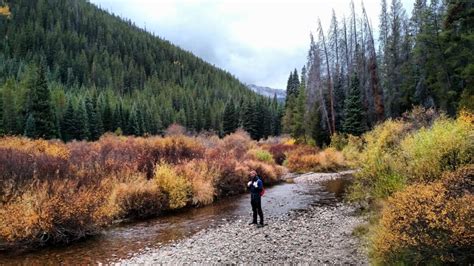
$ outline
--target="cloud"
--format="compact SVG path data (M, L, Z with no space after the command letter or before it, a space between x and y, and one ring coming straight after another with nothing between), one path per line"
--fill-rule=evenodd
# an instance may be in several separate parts
M283 89L286 85L287 78L290 71L295 68L299 69L305 64L309 40L310 31L316 32L316 20L320 17L324 28L328 28L333 7L340 21L343 14L349 14L349 0L336 0L328 1L322 0L294 1L234 0L219 1L215 0L183 1L159 0L137 0L133 1L123 0L90 0L96 4L123 17L131 19L136 25L143 27L157 35L191 52L213 64L232 73L243 82ZM374 27L378 25L378 17L380 6L380 0L365 0L365 7ZM413 0L403 0L406 8L413 6Z

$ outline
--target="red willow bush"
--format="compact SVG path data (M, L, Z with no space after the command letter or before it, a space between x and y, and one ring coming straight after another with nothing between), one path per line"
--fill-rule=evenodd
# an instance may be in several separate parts
M165 137L124 137L107 134L95 142L71 142L66 144L57 141L31 140L26 138L10 137L0 138L0 245L11 247L18 245L44 245L50 243L67 242L95 233L102 227L117 219L138 219L156 216L166 211L187 206L198 206L212 203L215 199L244 192L249 170L254 168L262 177L266 185L277 182L284 169L271 160L260 160L248 150L260 151L256 142L252 141L247 133L240 131L220 139L215 136L203 136L193 137L183 135L175 132Z

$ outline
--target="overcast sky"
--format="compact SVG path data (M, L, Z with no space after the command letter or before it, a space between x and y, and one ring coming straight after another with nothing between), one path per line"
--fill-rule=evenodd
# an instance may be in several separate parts
M349 0L309 0L305 1L249 0L198 0L194 1L148 0L89 0L101 7L118 15L132 20L138 26L146 29L165 39L191 52L209 62L232 73L243 82L281 89L285 89L289 71L295 68L300 69L305 64L309 41L309 32L316 32L317 18L321 19L323 27L327 30L330 22L333 8L340 21L344 15L349 14ZM364 3L369 17L374 27L377 28L380 9L380 0L365 0ZM402 0L408 14L410 15L414 0ZM356 10L360 12L360 1L356 0Z

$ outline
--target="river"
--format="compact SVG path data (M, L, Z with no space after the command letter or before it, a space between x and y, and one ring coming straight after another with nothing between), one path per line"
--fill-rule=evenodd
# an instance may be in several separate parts
M210 205L199 208L192 208L145 221L132 222L119 224L106 229L99 235L67 246L43 248L32 252L20 251L4 253L0 253L0 265L11 264L19 265L44 264L84 264L111 263L132 257L152 249L158 249L167 243L188 237L203 229L221 224L234 219L250 219L250 204L249 195L241 195L235 197L224 199ZM335 203L341 200L349 179L337 179L315 184L303 184L285 183L268 188L262 200L263 211L267 217L286 215L292 210L304 209L311 205L326 205Z

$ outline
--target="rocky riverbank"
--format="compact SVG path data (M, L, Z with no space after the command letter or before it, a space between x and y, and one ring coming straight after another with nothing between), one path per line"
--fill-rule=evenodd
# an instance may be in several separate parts
M127 260L121 262L125 264L134 263L154 264L159 263L167 264L188 263L315 263L340 264L368 264L367 256L360 246L359 240L351 234L353 229L362 222L362 218L354 214L356 208L342 203L337 203L327 206L312 206L303 210L291 211L284 216L276 217L266 217L267 226L260 228L248 224L246 217L235 221L229 221L216 227L204 230L187 239L170 244L155 250L151 250ZM307 174L295 178L295 182L320 182L328 179L328 174ZM330 179L336 176L331 174Z

